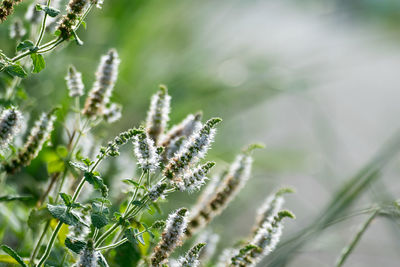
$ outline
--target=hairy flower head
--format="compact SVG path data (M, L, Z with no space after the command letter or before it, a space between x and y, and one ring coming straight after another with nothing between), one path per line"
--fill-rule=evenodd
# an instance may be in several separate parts
M182 208L170 214L166 223L166 226L162 234L161 239L157 245L154 249L151 258L151 266L158 267L166 261L170 254L174 251L176 247L181 245L181 240L185 229L187 225L187 209Z
M178 262L179 262L178 266L183 267L196 267L200 265L200 261L198 260L200 253L205 245L207 245L204 243L199 243L191 248L186 254L185 256L180 258Z
M16 108L12 107L8 109L4 109L1 113L0 118L0 148L5 147L6 147L15 135L19 132L22 118L21 114Z
M114 49L110 49L107 54L101 57L101 61L97 70L96 75L96 79L87 99L86 100L84 109L83 114L89 117L94 117L103 114L105 106L107 105L116 81L118 73L118 68L120 61L117 51Z
M193 170L187 170L184 174L182 180L179 181L175 183L177 188L181 191L187 191L192 192L198 190L204 185L207 178L206 176L213 167L214 167L215 163L213 162L208 162L204 164L197 167Z
M134 152L136 156L138 163L144 172L145 171L154 172L159 166L159 155L152 139L148 136L147 132L142 130L137 133L134 138Z
M164 133L166 127L169 120L170 106L170 102L171 98L168 94L167 86L160 85L160 90L155 94L152 97L149 111L147 116L146 129L150 137L154 140L155 144L158 144L160 139Z
M69 66L67 75L65 78L69 92L69 96L72 97L78 97L83 95L84 91L84 85L82 81L82 77L81 73L77 71L75 67L72 65Z

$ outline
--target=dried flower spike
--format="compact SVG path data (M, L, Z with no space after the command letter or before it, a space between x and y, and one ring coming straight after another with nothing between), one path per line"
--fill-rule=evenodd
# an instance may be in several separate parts
M12 107L11 108L3 110L0 116L0 148L5 147L6 147L14 136L19 132L22 118L21 114L16 108Z
M154 145L154 141L150 138L146 132L142 130L138 132L135 136L134 141L134 151L139 164L143 171L154 172L159 166L159 155L155 146Z
M0 22L4 22L7 18L8 16L12 14L14 10L14 6L23 1L21 0L3 0L0 6Z
M197 167L193 170L188 170L184 173L183 178L183 179L178 182L175 183L177 187L180 191L185 191L192 192L200 189L202 185L204 185L207 178L206 175L210 172L211 168L215 166L215 162L209 162Z
M180 177L185 170L190 167L190 165L197 163L200 159L204 158L205 154L214 138L215 134L215 126L222 121L220 118L212 118L206 122L202 128L194 134L186 141L184 145L169 162L164 172L165 177L171 180L179 182Z
M205 199L206 203L198 204L197 208L201 207L200 209L196 209L191 218L186 232L186 236L190 236L211 221L215 216L219 215L234 198L244 185L250 176L252 161L251 152L256 148L263 147L260 145L251 145L237 156L228 173L212 195Z
M93 241L90 239L89 239L86 246L82 251L80 255L79 262L77 263L77 267L96 267L97 265L97 257L96 252L93 247Z
M156 145L159 143L159 139L163 135L169 120L170 106L170 101L171 97L168 95L168 91L166 86L160 84L160 90L155 94L152 97L149 111L147 116L146 129L149 135L154 141Z
M168 219L166 223L166 226L162 234L161 239L157 245L154 249L151 258L151 266L156 267L160 267L164 263L165 263L170 254L174 251L176 247L181 245L181 240L182 236L187 224L187 220L186 215L188 209L182 208L169 215Z
M185 257L180 257L178 266L183 267L196 267L200 265L200 261L198 260L200 253L205 245L207 244L203 243L199 243L190 249L185 256Z
M72 36L73 32L73 28L79 18L83 13L84 8L88 2L88 0L70 0L67 7L68 7L68 14L64 15L58 27L58 30L60 34L60 36L63 40L67 40Z
M10 38L13 39L20 40L26 33L26 28L25 30L23 23L22 24L21 20L17 19L11 24L10 29Z
M77 71L75 67L72 65L68 68L68 72L65 78L65 79L67 83L67 87L69 91L69 96L72 97L79 97L83 95L84 91L84 85L82 81L82 77L81 73Z
M106 105L109 101L109 97L110 97L116 81L118 73L118 68L120 61L117 51L114 49L110 49L106 55L102 56L101 61L97 70L96 75L96 80L91 91L90 92L84 107L83 114L89 117L94 117L102 114Z
M53 114L54 110L50 112L42 114L38 121L36 121L35 125L31 130L27 140L23 147L13 159L9 162L4 163L3 167L7 173L11 174L17 171L22 167L29 165L32 160L36 157L42 148L45 142L48 140L53 129L53 124L56 118Z

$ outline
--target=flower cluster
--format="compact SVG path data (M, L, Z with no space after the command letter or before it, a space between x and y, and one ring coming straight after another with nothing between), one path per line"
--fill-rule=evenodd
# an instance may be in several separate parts
M198 260L200 253L205 245L207 245L204 243L199 243L193 247L187 252L185 256L180 258L178 262L180 267L196 267L200 265L200 261Z
M87 244L80 254L79 262L77 263L77 267L96 267L97 265L97 257L96 252L93 247L93 243L90 239L87 243Z
M204 185L207 178L206 176L215 164L214 162L208 162L204 164L199 166L193 170L189 170L185 173L184 174L182 180L181 180L177 182L176 183L177 188L181 191L187 191L192 192L196 190L200 189L201 186Z
M179 182L180 178L184 172L194 164L196 164L200 159L204 158L205 154L214 138L215 134L215 126L222 121L220 118L212 118L205 123L200 130L195 133L187 140L183 146L175 155L169 162L164 171L164 175L169 179L175 182Z
M68 71L67 75L65 79L67 83L67 87L69 91L69 96L72 97L79 97L83 95L84 91L84 85L82 81L82 75L81 73L77 71L75 67L71 65L68 69Z
M0 22L2 22L6 20L8 16L12 14L14 10L14 6L23 1L21 0L3 0L0 6Z
M146 129L148 134L150 138L154 140L155 144L158 144L161 136L164 132L166 128L167 124L169 120L170 106L170 101L171 97L168 94L167 86L161 85L159 92L152 97L151 102L150 108L147 116Z
M240 154L236 158L234 162L230 167L229 171L225 176L223 180L207 198L201 196L201 199L206 202L198 205L196 210L193 211L186 234L189 236L195 232L201 227L208 223L214 217L222 212L228 204L236 195L241 189L249 178L250 176L252 161L251 151L256 148L261 147L258 145L251 145ZM210 194L208 190L206 194Z
M53 129L53 124L56 118L53 114L54 111L47 113L43 113L39 120L35 124L35 125L31 130L26 142L25 143L23 148L19 151L17 155L8 162L3 163L4 170L8 173L14 173L22 167L29 165L32 160L36 157L42 148L44 143L48 140Z
M10 38L12 39L19 40L23 38L24 37L26 33L26 29L25 29L21 20L17 19L15 20L14 20L10 27Z
M163 231L161 239L157 245L154 249L151 258L151 265L155 267L161 266L167 259L172 251L181 244L181 240L185 229L187 225L187 220L186 216L187 212L187 209L181 208L169 215L164 231Z
M102 56L100 64L96 73L96 79L92 89L89 94L88 98L86 100L84 109L83 114L89 117L93 117L99 115L101 115L105 106L109 101L109 97L110 97L116 81L118 73L118 68L120 61L117 51L114 49L110 49L106 55Z
M138 163L143 171L154 172L159 166L159 155L152 139L148 135L145 131L140 131L135 135L134 142L134 150Z
M62 19L59 26L58 25L58 30L62 39L67 40L72 36L73 32L73 28L75 25L78 19L83 13L84 9L88 2L88 0L70 0L68 4L68 12Z
M0 116L0 148L2 147L6 147L9 143L12 138L17 134L20 129L21 119L22 121L22 115L16 108L12 107L11 108L3 110Z

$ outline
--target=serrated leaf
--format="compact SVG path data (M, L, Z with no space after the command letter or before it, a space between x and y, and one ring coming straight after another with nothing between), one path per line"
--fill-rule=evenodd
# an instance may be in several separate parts
M48 210L49 209L42 207L44 208L36 209L32 209L32 210L29 215L28 220L28 225L31 229L36 230L39 225L40 224L52 218L52 216Z
M107 225L108 224L108 220L107 216L103 213L92 213L91 216L91 221L94 227L99 228L99 229Z
M17 51L21 51L30 50L34 48L35 46L33 42L29 40L26 40L18 44L16 49Z
M67 237L64 242L67 248L69 248L69 249L77 254L78 254L82 251L81 250L85 248L86 244L85 242L75 239Z
M17 261L20 265L24 267L28 267L24 262L22 258L18 255L18 253L11 248L5 245L1 245L1 249Z
M132 200L132 204L136 206L140 206L138 207L142 206L143 203L142 202L138 200L134 200L133 202Z
M85 172L84 175L85 180L92 185L97 190L101 191L103 197L106 197L108 194L108 189L106 185L104 183L101 177L89 172Z
M21 66L17 64L12 64L14 65L9 65L5 67L5 71L9 74L13 76L17 76L18 77L23 78L27 77L27 73L25 71Z
M76 225L81 222L80 221L78 217L70 211L68 211L68 207L67 207L64 205L53 205L47 204L47 208L52 216L57 219L58 219L63 223L67 224L68 225L72 225L72 226Z
M38 73L44 69L45 67L45 61L42 55L40 54L34 53L30 55L32 60L33 68L33 73Z

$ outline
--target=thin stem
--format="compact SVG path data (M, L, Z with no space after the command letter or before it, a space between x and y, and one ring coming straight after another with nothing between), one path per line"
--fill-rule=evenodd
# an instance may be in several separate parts
M349 245L343 249L342 253L338 260L337 259L336 267L341 267L352 252L356 246L374 218L378 215L379 211L377 208L374 213L365 221Z
M37 266L38 267L42 266L49 256L55 241L58 234L63 224L60 220L53 232L49 242L44 253L39 262Z
M47 231L49 226L50 226L50 220L49 222L48 220L43 229L43 231L38 240L32 253L30 258L30 262L31 264L34 263L34 259L35 259L40 247L41 243L42 243Z
M102 244L104 240L118 228L120 224L117 222L118 223L114 223L105 233L103 233L95 243L94 246L95 248Z
M136 199L138 192L140 186L143 178L146 172L142 172L142 173L139 179L138 185L135 189L135 191L131 199L128 203L127 208L126 208L124 213L123 216L125 216L127 211L129 210L134 200L136 200Z
M39 46L43 38L46 26L46 22L48 14L47 13L46 11L44 17L45 18L43 18L41 27L39 37L36 43L36 47ZM49 9L51 2L51 0L48 0L47 2L47 6Z
M60 41L55 42L53 46L45 50L38 50L37 53L41 53L40 54L48 52L53 50L54 49L64 41L63 39L58 40Z
M129 239L125 238L121 240L113 244L112 244L102 247L95 249L99 251L100 250L106 250L118 247L119 246L128 241L128 240Z

